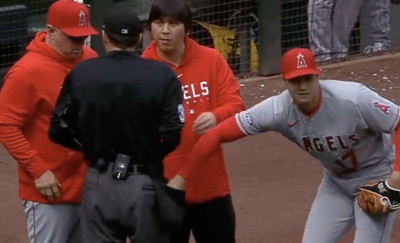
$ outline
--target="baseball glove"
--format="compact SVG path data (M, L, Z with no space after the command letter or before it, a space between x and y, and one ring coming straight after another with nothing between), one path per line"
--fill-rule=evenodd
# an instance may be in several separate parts
M357 201L358 199L358 205L364 210L370 214L375 215L387 214L400 208L400 190L392 188L387 184L387 180L384 180L376 182L370 182L366 184L360 186Z

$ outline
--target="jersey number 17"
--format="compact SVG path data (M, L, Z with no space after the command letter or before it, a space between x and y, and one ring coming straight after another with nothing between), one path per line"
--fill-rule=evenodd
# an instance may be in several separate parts
M338 159L334 162L342 169L342 172L349 173L356 172L358 163L356 155L353 149L349 149L349 151L343 155ZM345 165L346 160L347 161L349 161L351 165L351 167Z

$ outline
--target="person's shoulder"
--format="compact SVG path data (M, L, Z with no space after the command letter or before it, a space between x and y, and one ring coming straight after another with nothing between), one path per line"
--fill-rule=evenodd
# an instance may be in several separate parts
M34 52L28 52L21 56L21 58L12 65L11 68L15 67L22 68L25 70L29 70L33 71L41 68L46 69L47 67L46 63L41 61L45 59L42 55Z
M51 76L48 72L48 69L46 65L39 61L35 61L35 59L29 52L23 56L9 68L4 77L3 85L6 83L13 85L17 85L21 86L22 85L28 87L40 87L39 83L44 79Z
M277 112L275 113L280 113L284 111L289 109L289 108L293 103L292 97L290 95L287 89L281 93L277 95L271 97L271 99L273 100L274 106L274 110Z
M326 80L320 80L320 85L324 96L337 99L350 101L355 102L358 96L360 89L363 85L363 84L351 81L347 81L333 80L328 79Z
M213 59L217 60L221 58L224 58L222 54L217 50L213 48L202 45L198 45L198 48L197 55L201 56L206 57L209 59Z
M28 52L27 53L23 55L20 59L11 66L8 71L7 74L11 74L21 76L28 76L33 77L37 75L39 73L47 72L47 67L44 63L37 60L36 53Z

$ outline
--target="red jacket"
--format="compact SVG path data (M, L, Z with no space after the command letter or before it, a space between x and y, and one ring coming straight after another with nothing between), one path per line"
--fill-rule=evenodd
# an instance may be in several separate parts
M186 187L187 203L192 204L205 202L215 198L222 197L230 194L230 188L222 148L207 160L203 162L196 168L190 168L190 163L187 163L187 157L200 137L192 131L194 121L201 113L212 111L219 123L238 112L244 109L244 104L240 95L240 88L238 83L226 61L222 55L214 49L199 45L190 38L186 38L185 43L185 53L180 65L177 67L169 63L170 67L175 71L182 84L184 99L185 121L185 125L183 129L181 143L176 150L167 156L164 161L165 172L164 174L167 179L171 179L178 173L187 180ZM156 43L152 42L150 46L143 52L143 57L160 61L166 62L159 57L156 50ZM194 174L189 172L194 170Z
M27 48L27 53L15 64L11 67L5 78L5 82L0 94L0 141L13 158L18 162L19 195L21 199L42 203L50 203L47 199L39 193L34 184L34 180L40 178L44 172L48 170L52 171L61 184L60 197L51 203L80 203L86 166L82 155L62 147L51 142L48 137L48 130L52 113L62 84L67 73L81 60L98 56L95 52L89 48L85 47L81 58L74 61L68 61L45 43L46 32L39 32Z

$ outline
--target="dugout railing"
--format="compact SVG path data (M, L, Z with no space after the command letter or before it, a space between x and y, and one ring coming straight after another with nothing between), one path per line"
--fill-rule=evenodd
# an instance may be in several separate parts
M234 73L240 77L254 75L266 76L279 73L279 61L283 52L293 47L310 47L310 33L309 24L310 20L309 5L318 0L189 0L195 19L190 36L202 44L216 49L225 57ZM49 6L55 0L2 0L0 4L0 77L1 81L9 68L25 53L25 48L38 30L46 29L46 13ZM139 14L142 20L145 33L141 48L145 48L149 44L151 39L146 27L148 14L152 0L84 0L90 7L92 25L100 30L105 13L114 5L119 5L134 8ZM364 55L363 50L372 42L371 31L371 16L370 1L390 1L388 0L368 0L363 2L359 12L359 16L349 37L349 52L345 59L329 60L333 61L341 61ZM391 47L388 51L397 51L400 44L400 6L398 0L391 0L389 20L390 29ZM91 38L89 44L100 54L104 52L99 35ZM380 52L367 55L377 55L385 52ZM325 21L332 21L331 17Z

